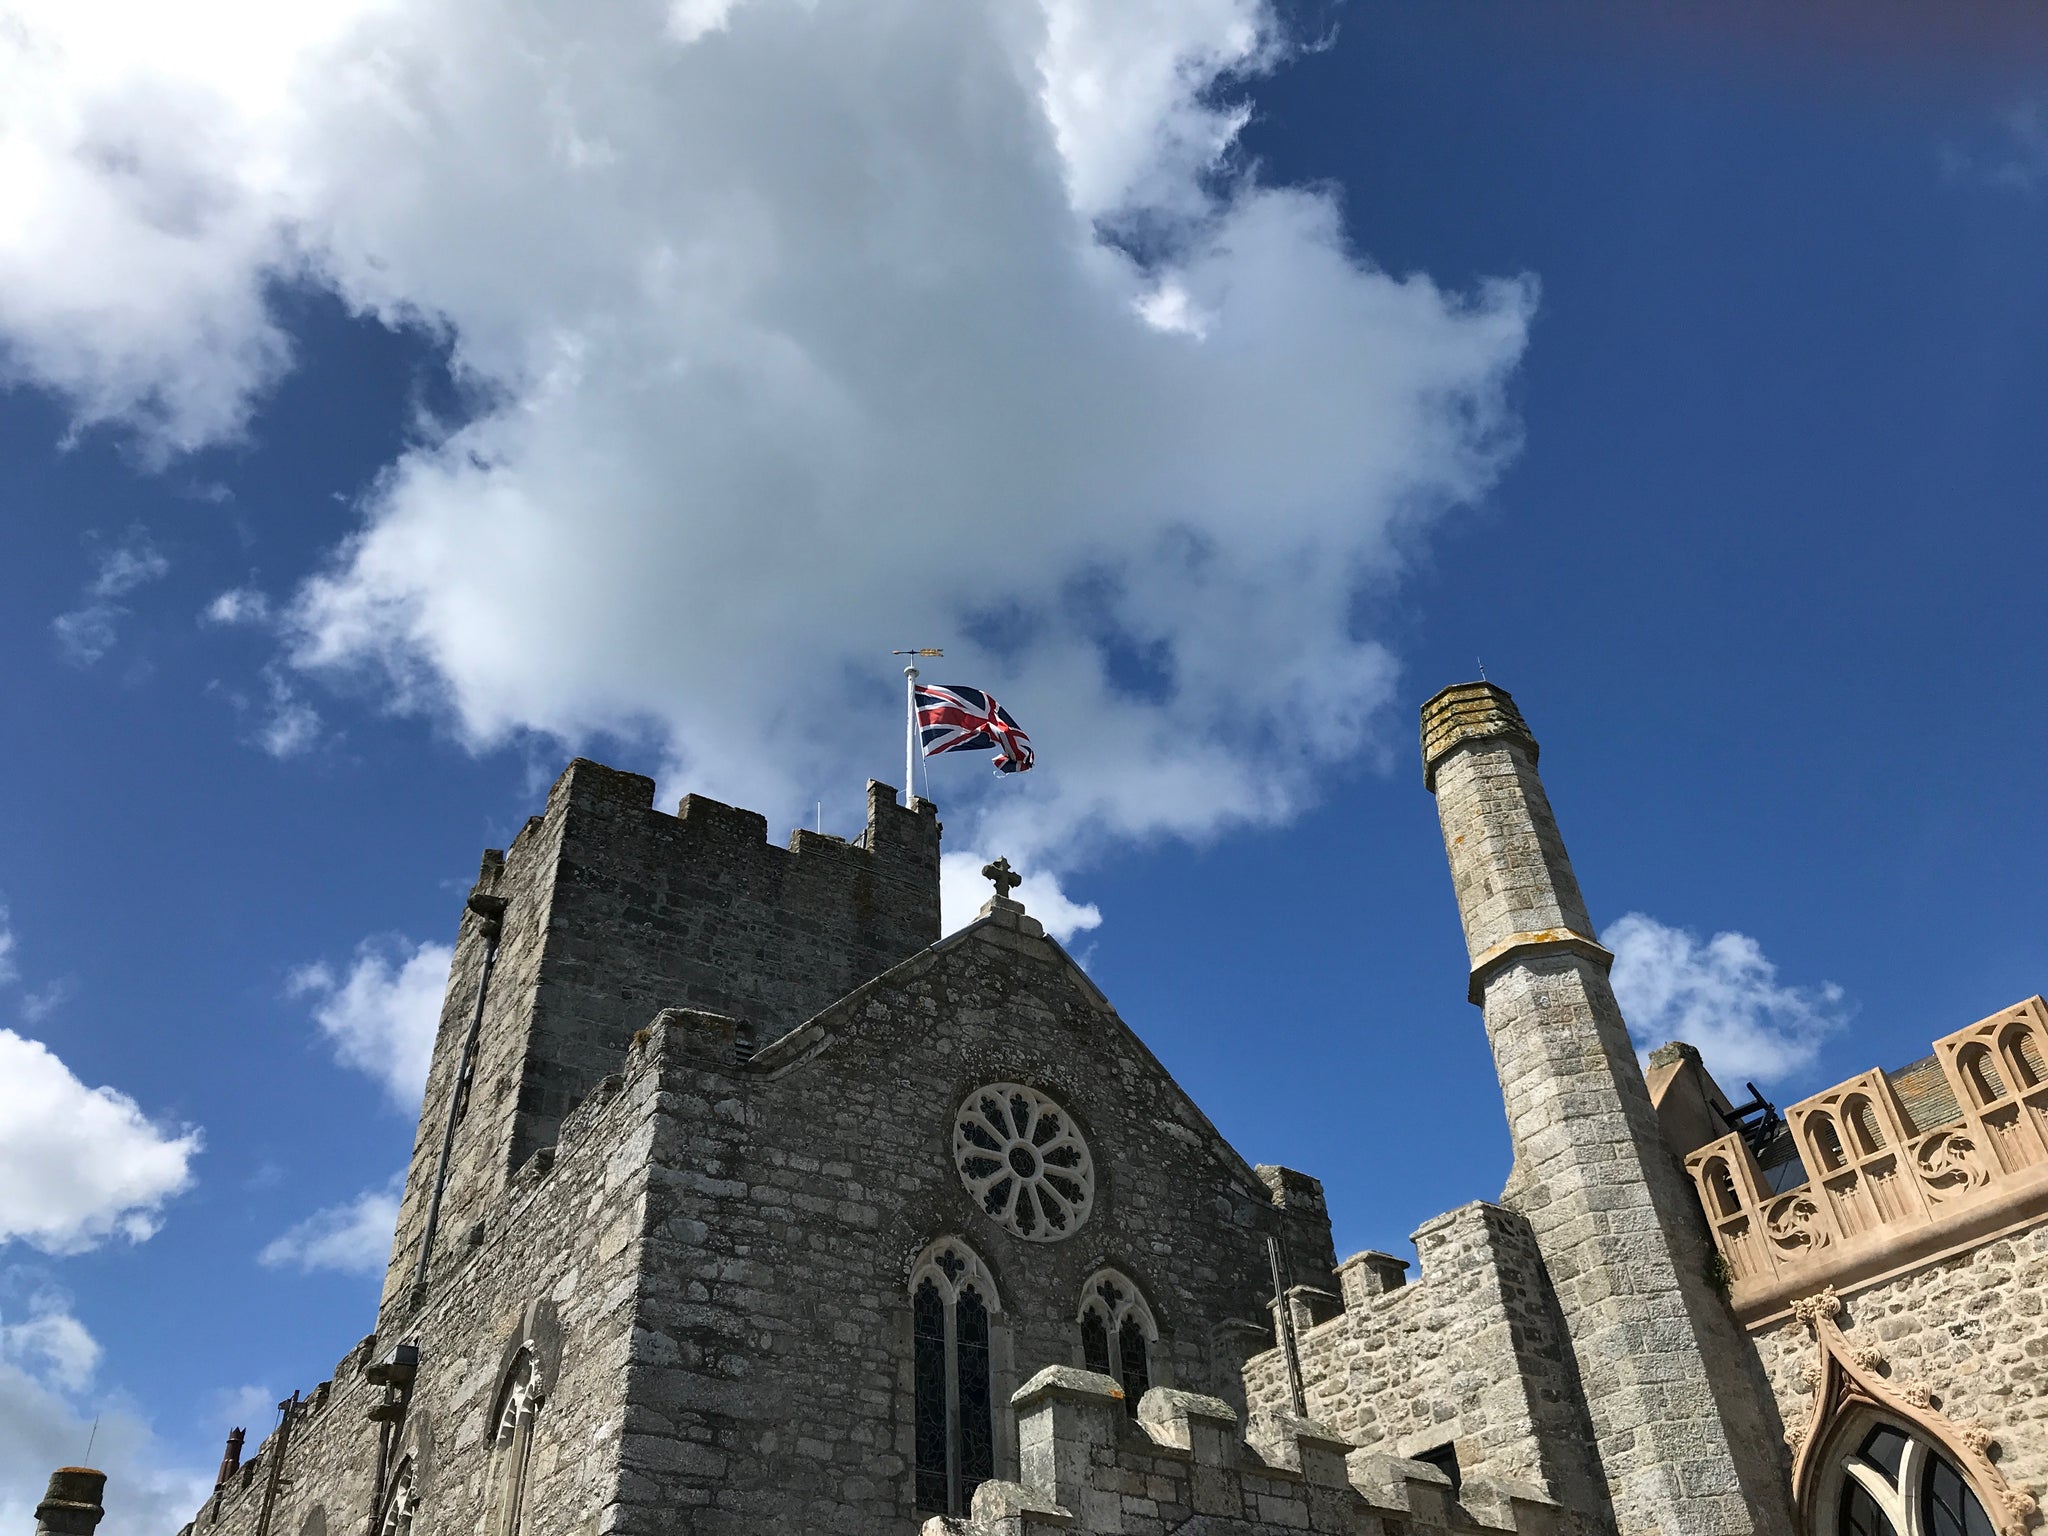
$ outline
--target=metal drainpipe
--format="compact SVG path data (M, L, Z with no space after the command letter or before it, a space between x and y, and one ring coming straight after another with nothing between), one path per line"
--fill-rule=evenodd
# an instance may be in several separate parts
M502 918L508 904L504 898L476 893L467 901L467 909L478 917L487 946L472 1017L461 1055L456 1081L450 1095L443 1140L412 1289L415 1305L425 1290L457 1125L469 1089L490 980L495 966L502 932Z

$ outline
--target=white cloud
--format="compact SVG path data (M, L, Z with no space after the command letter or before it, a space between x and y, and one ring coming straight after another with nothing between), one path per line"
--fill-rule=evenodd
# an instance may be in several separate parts
M162 579L170 569L168 560L154 547L145 529L131 529L122 542L102 552L97 561L95 575L85 588L82 606L59 615L51 624L64 657L78 666L91 666L112 649L118 639L119 622L129 611L119 600L143 585Z
M1611 983L1638 1046L1646 1050L1671 1039L1685 1040L1699 1049L1715 1078L1739 1097L1743 1082L1778 1080L1812 1062L1825 1038L1845 1024L1852 1010L1841 988L1830 981L1809 989L1784 985L1754 937L1725 931L1707 940L1639 913L1629 913L1606 928L1601 941L1615 955Z
M0 904L0 985L12 984L18 977L19 973L13 957L16 943L11 927L9 910L4 904Z
M271 621L272 612L269 597L259 590L251 588L233 588L218 594L202 612L202 622L221 626L265 626Z
M0 1529L29 1530L52 1469L81 1462L90 1438L93 1465L108 1473L107 1515L99 1530L105 1536L158 1536L187 1522L211 1487L197 1470L172 1467L147 1423L124 1395L93 1390L102 1348L60 1295L39 1289L20 1308L0 1299Z
M1349 244L1331 194L1267 184L1231 155L1255 81L1287 56L1277 19L1263 0L684 0L667 10L479 0L333 0L301 7L195 0L175 18L131 0L32 0L0 81L14 157L0 177L0 326L25 374L68 394L81 418L128 420L166 451L235 432L287 351L259 296L279 273L330 286L360 312L434 328L491 408L390 464L361 505L361 527L290 606L291 657L303 668L380 676L401 707L437 712L479 747L538 732L572 746L609 731L646 745L673 781L798 822L814 799L894 771L893 645L947 643L933 678L992 687L1033 731L1041 764L1028 778L987 784L956 762L935 773L956 838L1058 879L1120 839L1197 836L1292 815L1330 767L1359 758L1396 679L1367 590L1397 572L1435 515L1484 494L1515 441L1503 388L1524 347L1534 287L1492 282L1463 295L1381 272Z
M417 1110L428 1070L453 953L450 945L429 942L416 945L394 938L364 940L346 976L339 977L323 962L296 970L287 983L291 996L315 998L314 1016L343 1064L363 1071L381 1083L393 1104L406 1111Z
M77 995L78 985L73 977L60 976L24 996L21 1001L21 1013L24 1020L32 1026L40 1024Z
M162 1205L191 1184L190 1163L203 1143L198 1129L159 1127L128 1096L108 1087L88 1088L43 1044L0 1028L0 1240L17 1239L48 1253L78 1253L117 1236L132 1242L148 1239L160 1226Z
M274 1268L295 1268L303 1272L327 1270L356 1274L381 1274L388 1261L398 1214L403 1180L402 1173L386 1187L365 1191L353 1200L318 1211L266 1245L257 1256L262 1265Z
M277 759L287 759L308 752L319 741L323 727L322 717L276 666L264 668L263 678L267 694L267 703L255 734L256 741L267 754Z

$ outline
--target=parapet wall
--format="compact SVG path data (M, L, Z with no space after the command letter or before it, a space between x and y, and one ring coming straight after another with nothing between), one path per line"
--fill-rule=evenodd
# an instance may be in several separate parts
M1196 1529L1214 1536L1260 1536L1281 1532L1343 1533L1347 1536L1391 1536L1414 1532L1517 1532L1540 1536L1584 1529L1534 1489L1469 1477L1455 1498L1448 1477L1435 1468L1353 1448L1323 1425L1291 1416L1255 1416L1250 1441L1239 1437L1237 1413L1220 1399L1162 1388L1147 1391L1133 1420L1118 1384L1108 1377L1068 1367L1049 1367L1032 1378L1010 1401L1018 1416L1020 1481L984 1483L976 1492L968 1519L929 1519L924 1536L1039 1536L1056 1531L1081 1536L1162 1536Z
M1297 1306L1298 1350L1308 1413L1353 1445L1403 1458L1451 1445L1466 1476L1534 1486L1564 1506L1589 1514L1605 1508L1571 1353L1531 1234L1523 1217L1498 1206L1476 1201L1432 1220L1413 1234L1422 1266L1418 1280L1403 1284L1404 1263L1381 1253L1359 1253L1338 1267L1343 1311L1317 1322ZM1282 1352L1271 1349L1247 1363L1247 1397L1255 1413L1280 1414L1289 1407L1289 1386Z
M1784 1319L1792 1302L1831 1286L1845 1295L2048 1221L2048 1003L2037 995L1937 1041L1932 1059L1898 1074L1871 1070L1793 1105L1785 1113L1807 1180L1775 1192L1740 1134L1728 1133L1690 1152L1685 1160L1727 1271L1733 1308L1743 1322L1755 1330Z

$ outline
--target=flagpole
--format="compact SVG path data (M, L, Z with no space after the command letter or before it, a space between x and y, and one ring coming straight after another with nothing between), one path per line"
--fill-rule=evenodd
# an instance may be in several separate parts
M917 720L916 683L920 674L914 660L904 667L906 682L906 765L903 799L905 808L911 808L916 797L915 778L920 742ZM891 654L914 657L941 657L945 653L939 648L896 649Z
M907 715L906 726L906 768L904 794L904 806L911 809L915 798L915 769L918 740L916 704L916 681L920 674L916 665L906 665L904 671L906 682Z

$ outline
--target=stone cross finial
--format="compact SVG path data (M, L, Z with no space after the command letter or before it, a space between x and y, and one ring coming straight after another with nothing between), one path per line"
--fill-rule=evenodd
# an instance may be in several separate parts
M1013 871L1006 857L1000 857L993 862L983 867L981 873L993 883L998 900L1008 900L1011 892L1022 883L1022 878Z

